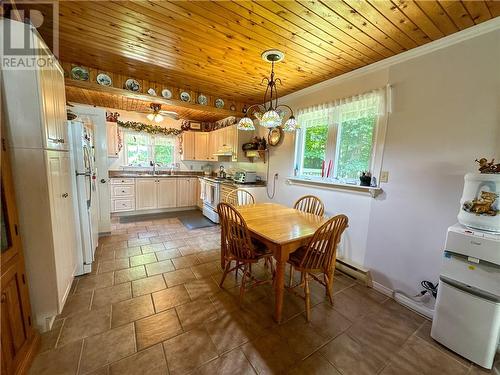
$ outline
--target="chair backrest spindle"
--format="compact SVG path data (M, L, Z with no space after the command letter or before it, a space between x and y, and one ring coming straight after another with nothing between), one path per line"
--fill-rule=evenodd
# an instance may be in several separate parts
M238 259L251 259L255 257L255 252L246 223L241 215L231 204L225 203L219 203L217 207L221 227L222 239L226 245L226 250L231 255Z
M305 252L300 264L300 267L310 269L319 269L326 270L330 269L335 262L336 258L336 252L337 246L340 241L342 234L348 225L348 218L344 215L337 215L326 222L315 232L308 244Z
M294 207L296 209L304 212L309 213L320 216L323 216L324 212L324 205L321 200L317 197L312 195L307 195L300 198L295 202Z
M255 199L253 195L251 193L244 189L239 188L233 190L229 192L225 200L225 203L228 203L234 206L239 206L243 205L254 204L255 203Z

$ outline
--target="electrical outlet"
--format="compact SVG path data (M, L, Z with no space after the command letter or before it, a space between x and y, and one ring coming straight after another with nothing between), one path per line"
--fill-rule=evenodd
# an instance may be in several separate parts
M388 181L389 176L389 172L387 171L382 171L380 175L380 182L383 183L387 183Z

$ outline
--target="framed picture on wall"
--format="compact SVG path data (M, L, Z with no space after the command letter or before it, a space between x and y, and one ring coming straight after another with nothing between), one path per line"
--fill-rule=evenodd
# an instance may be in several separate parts
M190 129L193 130L201 130L201 123L199 122L190 122Z

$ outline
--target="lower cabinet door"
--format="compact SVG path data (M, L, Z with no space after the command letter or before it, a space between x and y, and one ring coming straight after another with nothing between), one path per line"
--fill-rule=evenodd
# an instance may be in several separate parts
M157 180L153 178L136 178L136 210L151 209L157 208Z
M157 187L158 204L157 208L172 208L176 207L177 203L177 182L175 178L161 178L158 180Z
M197 178L179 178L177 182L177 207L185 207L196 206L197 202L197 188L196 186L197 182Z

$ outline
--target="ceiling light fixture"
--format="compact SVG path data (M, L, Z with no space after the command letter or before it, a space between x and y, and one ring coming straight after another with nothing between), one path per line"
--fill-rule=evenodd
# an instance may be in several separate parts
M267 86L264 95L264 104L256 104L248 107L243 118L239 122L237 126L239 130L254 130L255 128L253 121L249 116L251 109L255 110L253 114L258 120L260 125L266 128L270 129L282 126L282 122L285 115L286 108L291 114L283 126L283 130L290 132L294 131L299 127L293 115L293 111L288 105L282 104L278 104L277 83L281 84L281 79L275 78L274 67L274 63L284 60L284 52L275 49L265 51L260 55L264 61L271 63L271 72L269 78L265 77L261 83L267 82Z
M150 121L154 121L157 123L161 122L164 118L159 112L161 109L161 104L152 103L151 102L150 107L153 111L154 112L150 113L146 116Z

